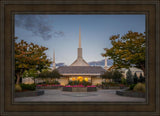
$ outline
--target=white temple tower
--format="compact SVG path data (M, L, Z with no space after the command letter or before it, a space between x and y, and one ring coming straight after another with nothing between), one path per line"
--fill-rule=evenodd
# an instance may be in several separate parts
M52 67L53 70L56 69L55 58L55 50L53 50L53 69Z
M89 64L83 59L82 54L81 41L81 30L79 27L79 46L78 50L77 59L69 66L89 66Z

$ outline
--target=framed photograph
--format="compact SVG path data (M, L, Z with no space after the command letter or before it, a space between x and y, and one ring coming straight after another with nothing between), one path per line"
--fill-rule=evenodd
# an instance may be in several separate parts
M0 99L1 97L1 115L144 115L148 116L155 115L160 115L159 96L159 46L159 7L160 5L158 1L112 1L108 0L104 1L96 1L92 0L82 1L59 1L55 0L51 1L24 1L6 1L1 1L1 53L1 76L0 80L1 84L0 88L1 92Z

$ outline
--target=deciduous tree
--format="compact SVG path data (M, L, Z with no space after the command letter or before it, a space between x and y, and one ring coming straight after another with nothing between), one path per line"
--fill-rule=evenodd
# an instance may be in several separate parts
M46 53L44 52L49 48L43 47L45 46L40 46L36 44L32 43L27 43L26 41L22 40L19 42L15 41L17 40L17 36L15 39L14 37L15 43L15 72L17 79L16 84L19 84L19 81L23 74L25 70L33 69L41 71L41 70L50 66L51 62L47 57Z
M136 32L128 31L129 32L120 37L120 35L114 35L110 37L111 42L112 46L110 49L106 48L104 49L105 51L105 53L101 55L103 56L109 56L114 61L113 64L117 68L128 68L134 65L135 65L135 67L142 69L145 73L145 36L146 38L145 33L140 33Z

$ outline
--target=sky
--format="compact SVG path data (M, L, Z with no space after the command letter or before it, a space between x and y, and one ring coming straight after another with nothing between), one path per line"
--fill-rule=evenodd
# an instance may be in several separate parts
M42 15L29 14L21 15L23 14L19 14L15 15L15 27L14 31L15 37L19 37L17 41L24 40L30 43L30 42L47 47L48 49L46 52L48 58L53 59L53 52L55 49L55 59L56 63L66 63L64 64L69 65L71 64L76 60L77 56L77 52L79 36L79 28L81 28L81 44L83 51L83 58L88 62L95 61L99 61L104 59L105 58L101 56L101 53L105 53L104 48L110 48L112 47L111 42L109 39L112 35L115 35L120 34L120 36L125 34L126 33L130 30L134 32L141 32L141 33L145 32L145 15L139 15L135 14L131 15L95 15L48 15L50 14Z

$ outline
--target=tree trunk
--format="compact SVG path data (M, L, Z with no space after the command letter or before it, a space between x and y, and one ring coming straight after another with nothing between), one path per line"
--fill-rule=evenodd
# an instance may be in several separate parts
M20 75L18 73L17 75L17 79L16 84L19 84L20 79Z

